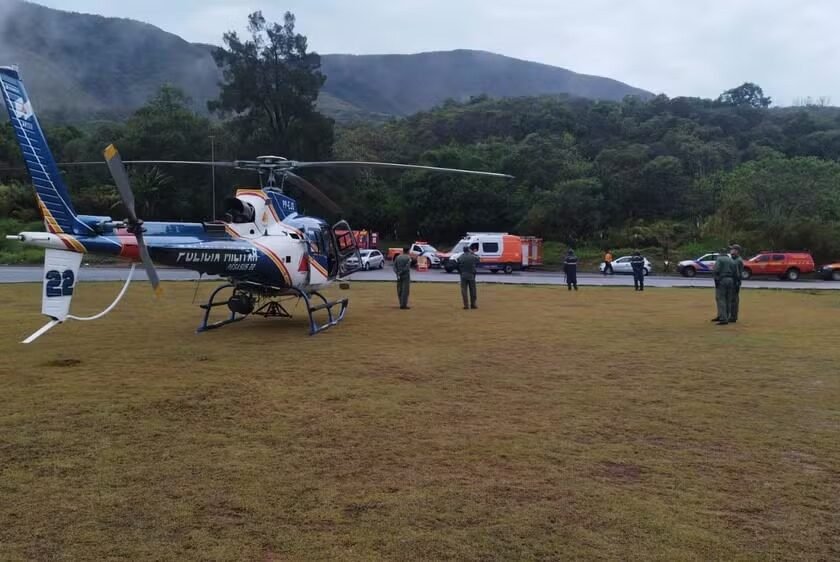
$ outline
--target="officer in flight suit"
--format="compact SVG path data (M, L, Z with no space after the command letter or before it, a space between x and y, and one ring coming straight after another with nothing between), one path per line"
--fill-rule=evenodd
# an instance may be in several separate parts
M718 257L714 267L714 274L716 285L716 300L718 315L718 325L727 325L731 316L730 306L731 306L735 289L735 280L738 273L738 268L728 253L723 253Z
M462 254L457 260L460 276L460 285L464 309L477 309L476 271L481 259L472 252L474 246L476 250L478 245L470 246L465 245Z
M729 323L736 323L738 318L740 299L740 292L742 277L744 270L744 265L743 260L740 254L742 250L741 246L737 244L733 244L730 248L730 254L735 265L736 269L735 287L732 296L732 300L730 304L730 312Z
M410 248L405 247L402 253L394 259L394 269L397 279L397 292L400 309L409 309L408 302L410 287L410 278L411 258L409 254Z

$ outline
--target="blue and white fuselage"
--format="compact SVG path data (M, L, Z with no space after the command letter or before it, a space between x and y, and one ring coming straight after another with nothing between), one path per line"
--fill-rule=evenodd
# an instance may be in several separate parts
M231 211L226 220L203 223L147 222L143 224L145 241L152 259L156 264L181 268L278 289L293 288L306 291L318 290L339 275L339 257L332 229L322 220L298 215L296 201L272 188L237 190L235 198L227 200ZM53 250L108 255L136 262L139 258L137 238L112 218L80 215L75 210L17 70L10 67L0 67L0 90L35 190L39 209L44 220L46 232L23 232L15 237L23 243Z

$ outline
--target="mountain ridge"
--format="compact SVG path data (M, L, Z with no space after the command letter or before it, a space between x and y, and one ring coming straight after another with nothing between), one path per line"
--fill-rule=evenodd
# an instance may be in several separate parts
M183 90L193 100L194 109L206 113L206 102L217 97L220 74L212 58L213 45L193 43L146 22L52 9L22 0L0 0L0 64L18 64L28 87L41 112L54 119L68 121L101 117L120 118L132 113L167 82ZM377 55L321 54L322 72L328 77L319 100L319 109L338 120L375 119L406 116L435 106L448 99L464 101L474 96L509 97L557 94L618 101L629 94L649 98L653 94L612 79L578 73L562 68L484 51L461 49L449 51L429 51L412 54L383 54Z

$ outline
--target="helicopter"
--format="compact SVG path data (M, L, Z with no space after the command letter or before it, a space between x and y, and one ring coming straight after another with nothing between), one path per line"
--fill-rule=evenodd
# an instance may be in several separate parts
M302 162L275 156L261 156L253 160L218 162L159 160L124 160L113 144L103 149L104 162L114 181L128 218L124 219L77 214L16 66L0 66L0 88L25 165L36 193L36 200L47 232L23 232L5 238L45 249L44 274L42 285L42 313L50 318L49 322L22 342L31 343L55 326L67 320L95 320L110 312L124 295L137 264L141 263L156 294L162 290L155 264L221 277L224 281L200 307L204 311L198 332L219 328L252 316L292 318L284 303L290 299L304 301L311 336L343 321L350 300L346 297L331 301L320 292L337 280L343 282L360 267L359 250L353 232L345 219L331 225L323 219L299 214L297 201L285 193L287 183L299 189L333 213L341 209L313 184L295 172L318 168L383 168L477 175L509 179L513 176L498 173L395 163L343 161ZM223 203L224 219L193 223L177 222L144 222L137 213L126 165L212 165L259 173L260 188L240 188ZM127 281L113 303L99 314L84 318L69 314L82 260L85 253L116 257L132 262ZM221 320L210 323L211 310L220 306L228 307L228 314ZM315 312L326 311L327 321L316 322Z

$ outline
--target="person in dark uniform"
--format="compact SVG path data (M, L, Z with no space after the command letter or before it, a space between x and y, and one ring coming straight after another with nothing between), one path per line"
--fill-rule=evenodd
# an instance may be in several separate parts
M410 289L410 278L411 258L409 254L411 248L405 247L402 253L394 259L394 269L397 279L397 292L400 309L409 309L408 301Z
M462 256L457 259L460 277L460 286L464 309L477 309L477 298L476 273L480 258L473 252L473 248L477 249L477 245L469 246L464 245Z
M574 252L574 250L570 248L567 253L564 263L564 271L569 292L574 287L575 292L578 290L577 277L577 269L578 259Z
M631 265L633 273L634 285L636 291L644 291L644 259L639 251L635 251L631 259Z
M730 307L733 299L732 295L735 288L735 278L737 274L737 266L728 253L724 253L718 257L714 267L714 275L716 282L716 301L718 313L718 325L727 325L731 316L730 311Z
M744 265L743 260L740 254L742 250L741 246L737 244L733 244L730 248L730 254L736 268L735 286L732 295L732 299L730 305L730 312L729 323L736 323L738 319L740 299L740 291L742 278L744 270Z

